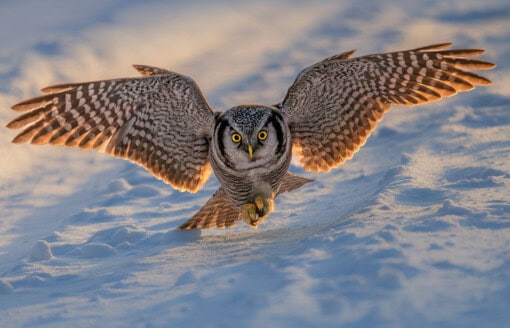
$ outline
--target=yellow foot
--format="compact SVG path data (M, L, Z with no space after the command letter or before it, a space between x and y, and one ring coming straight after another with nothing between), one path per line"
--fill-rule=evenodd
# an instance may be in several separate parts
M269 198L265 198L261 196L257 196L253 203L248 203L242 206L241 215L245 223L251 226L252 228L257 229L260 223L264 222L267 217L274 209L274 200Z

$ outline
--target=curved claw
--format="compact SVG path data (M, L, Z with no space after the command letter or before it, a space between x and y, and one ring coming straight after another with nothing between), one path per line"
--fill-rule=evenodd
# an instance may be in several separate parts
M242 206L241 212L241 216L245 223L252 227L252 228L257 229L259 224L265 221L268 215L273 211L274 207L274 200L270 198L265 198L261 196L257 196L254 201L254 203L248 203Z

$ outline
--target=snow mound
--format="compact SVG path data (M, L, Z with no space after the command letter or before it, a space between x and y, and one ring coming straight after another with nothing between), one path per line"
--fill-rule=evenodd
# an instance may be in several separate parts
M76 248L73 253L83 258L91 259L96 258L102 258L109 257L117 253L112 246L104 243L90 243L83 246Z
M29 261L31 262L44 261L52 259L53 257L51 246L47 241L43 240L39 240L33 247L30 254Z

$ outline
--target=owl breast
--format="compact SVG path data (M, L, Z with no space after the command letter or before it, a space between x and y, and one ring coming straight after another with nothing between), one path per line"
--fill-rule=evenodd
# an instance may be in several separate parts
M211 165L216 176L228 195L238 207L253 201L255 197L260 196L273 199L289 167L292 153L291 135L285 118L277 111L270 107L258 106L237 106L218 116L209 152ZM238 133L242 135L241 142L235 143L230 139L233 133ZM256 138L262 130L267 132L266 140L261 141ZM246 150L249 144L253 150L252 155Z

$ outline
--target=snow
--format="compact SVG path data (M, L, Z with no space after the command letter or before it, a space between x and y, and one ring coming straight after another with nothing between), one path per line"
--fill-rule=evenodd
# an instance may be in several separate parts
M0 295L2 295L9 294L13 292L13 288L12 287L9 283L2 280L0 280Z
M106 326L117 327L339 327L417 327L504 327L510 319L510 91L509 4L505 1L479 1L381 2L295 1L239 3L179 2L91 1L72 8L63 1L54 0L43 7L33 1L0 3L0 30L4 31L0 53L0 120L2 127L16 115L5 109L24 98L37 95L38 89L53 83L136 75L129 64L145 64L165 67L194 77L214 108L227 108L240 103L277 103L300 69L330 55L356 48L360 54L415 47L452 40L456 46L488 49L483 58L499 64L495 70L485 73L495 84L439 102L416 108L394 108L385 117L379 128L352 160L328 174L311 174L294 165L291 171L317 180L300 189L277 198L276 210L256 232L242 223L229 230L176 231L219 187L214 177L196 195L175 191L136 165L96 153L61 148L9 144L16 133L0 127L0 294L0 327L70 327Z
M53 256L51 248L51 246L48 242L44 240L39 240L32 248L32 250L29 258L29 262L33 262L50 260Z

